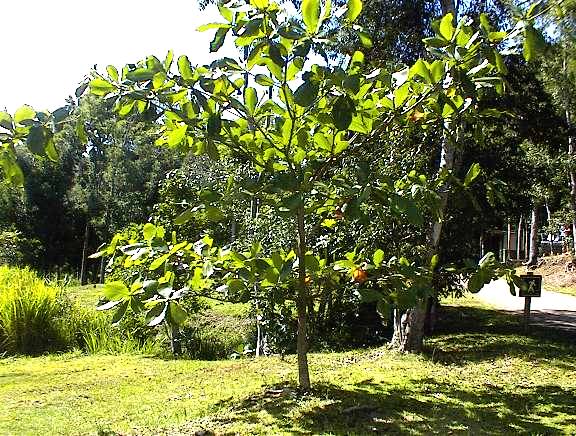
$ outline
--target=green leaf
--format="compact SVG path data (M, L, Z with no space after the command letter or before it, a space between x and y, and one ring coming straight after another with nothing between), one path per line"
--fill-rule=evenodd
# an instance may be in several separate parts
M111 65L107 65L106 69L110 78L111 79L116 82L119 80L119 76L118 71L115 66Z
M454 34L454 30L455 30L453 25L454 17L452 13L448 13L441 19L439 28L440 34L442 37L449 41L451 40Z
M154 224L150 223L146 223L143 228L143 234L144 238L146 241L150 241L156 236L157 228Z
M449 42L442 38L432 37L428 37L430 38L424 38L423 41L426 45L435 48L441 48L445 47L449 45Z
M225 41L225 38L229 30L229 28L221 28L219 29L218 29L213 39L210 44L210 52L217 52L223 45Z
M128 298L130 294L128 287L124 283L120 281L114 281L105 284L103 288L102 292L105 298L112 301L121 300Z
M470 167L466 175L463 183L465 187L468 187L478 176L481 172L481 168L479 164L477 163L473 163Z
M26 142L29 149L32 153L41 156L45 156L45 148L48 142L52 137L52 133L42 126L35 125L31 127Z
M347 96L339 96L336 100L333 106L332 113L332 119L335 126L338 130L346 130L350 126L355 108L354 102Z
M114 92L116 89L115 85L99 77L90 81L89 86L91 93L98 96L105 96L110 93Z
M384 259L384 251L380 249L378 249L374 252L373 257L373 262L376 267L380 267L381 266Z
M439 262L439 256L438 254L434 254L431 259L430 264L430 270L433 271L435 270Z
M258 100L257 95L255 88L251 87L246 87L244 91L244 102L248 110L249 115L250 114L254 114Z
M250 0L250 4L257 8L258 9L262 10L266 9L269 5L269 1L267 0Z
M194 76L194 72L193 72L191 64L187 56L183 55L178 58L178 59L177 63L179 72L183 79L189 81L193 80Z
M180 225L184 224L194 217L194 213L190 210L189 209L183 212L175 218L174 223L176 225Z
M188 126L185 124L183 124L168 132L167 133L167 146L172 147L179 145L185 137L187 132Z
M33 120L36 116L36 112L31 106L25 105L16 110L14 115L14 119L15 123L20 124L24 124Z
M53 137L54 136L50 135L45 144L44 151L46 155L51 161L55 162L57 161L59 156L55 146L55 142Z
M208 30L217 29L222 29L222 28L226 29L230 28L230 24L226 23L210 23L199 26L197 29L198 32L203 32Z
M294 94L294 100L299 106L306 107L312 105L318 96L319 88L318 84L311 81L304 81L296 90Z
M526 25L524 29L524 33L523 54L526 61L530 61L534 60L538 52L543 50L545 43L543 39L541 34L531 25Z
M418 59L414 65L410 67L408 77L409 79L415 76L419 76L424 79L426 83L432 83L432 78L430 72L427 66L423 60Z
M221 121L221 117L219 113L212 113L214 114L210 114L207 123L207 132L210 137L215 137L219 135L221 130L222 123Z
M348 6L346 15L347 19L351 22L354 22L360 14L362 10L362 1L360 0L348 0L347 5Z
M148 312L147 317L150 321L148 322L148 326L153 327L158 325L165 320L168 307L168 303L164 304L159 304L154 307Z
M154 260L150 265L148 269L152 271L157 269L164 264L169 257L170 257L170 253L167 253L155 259Z
M372 40L369 34L365 32L359 32L358 34L361 44L366 48L372 48L373 44Z
M319 0L303 0L301 7L301 13L305 24L309 33L316 33L318 26L319 19L320 15L320 4Z
M207 206L205 210L204 214L206 218L207 219L211 221L219 221L224 220L225 216L221 210L216 207L212 206Z
M118 306L118 308L114 314L111 321L112 325L117 325L121 320L124 316L127 310L129 303L128 299Z
M152 80L156 72L153 70L146 67L142 67L134 70L130 71L126 74L126 78L131 81L138 82L142 82Z
M169 306L170 314L170 318L175 324L179 325L183 324L186 320L188 316L187 312L177 303L173 301L170 301Z
M433 83L437 83L442 79L444 75L445 67L444 62L443 62L439 60L435 60L430 67L430 75Z
M0 111L0 126L8 130L13 130L13 121L11 115L6 112Z
M266 86L266 87L275 85L274 84L274 82L272 78L263 74L257 74L255 78L256 83L257 83L262 86Z

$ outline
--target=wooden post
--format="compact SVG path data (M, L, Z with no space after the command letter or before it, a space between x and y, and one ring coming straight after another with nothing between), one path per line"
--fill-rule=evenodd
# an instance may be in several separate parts
M530 314L531 298L532 297L525 297L524 314L524 333L529 333Z

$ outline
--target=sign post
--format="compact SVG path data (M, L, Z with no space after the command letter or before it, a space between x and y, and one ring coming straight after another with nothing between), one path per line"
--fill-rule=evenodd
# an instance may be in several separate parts
M529 332L530 315L531 297L541 297L542 276L538 275L534 275L531 271L526 273L528 274L520 276L520 277L524 282L526 286L523 288L521 287L519 291L519 297L525 297L523 324L525 333Z

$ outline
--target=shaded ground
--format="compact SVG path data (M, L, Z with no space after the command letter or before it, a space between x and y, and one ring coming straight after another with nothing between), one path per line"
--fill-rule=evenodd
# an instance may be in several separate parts
M531 324L539 326L556 328L576 333L576 296L567 295L562 293L548 291L543 288L541 297L531 298ZM495 308L518 314L523 313L525 299L511 295L507 283L503 280L498 280L487 285L476 295L480 300L491 305Z
M62 434L153 435L189 435L201 430L209 434L322 434L345 435L388 434L576 434L576 344L564 334L538 328L529 336L522 335L515 317L509 312L493 310L467 300L458 304L477 304L472 307L442 306L437 334L427 340L424 355L398 355L385 347L339 353L311 353L310 358L313 392L301 395L296 388L296 364L294 356L211 362L157 359L140 356L96 356L70 355L0 359L0 434L13 435Z

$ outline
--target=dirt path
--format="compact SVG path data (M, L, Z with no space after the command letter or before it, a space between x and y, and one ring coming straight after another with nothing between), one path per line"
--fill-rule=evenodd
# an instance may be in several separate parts
M544 326L557 328L576 332L576 297L560 293L543 290L540 298L532 298L531 303L531 312L533 323ZM524 298L515 297L510 294L507 283L503 280L498 280L487 285L477 294L477 298L499 309L522 313L524 306Z

